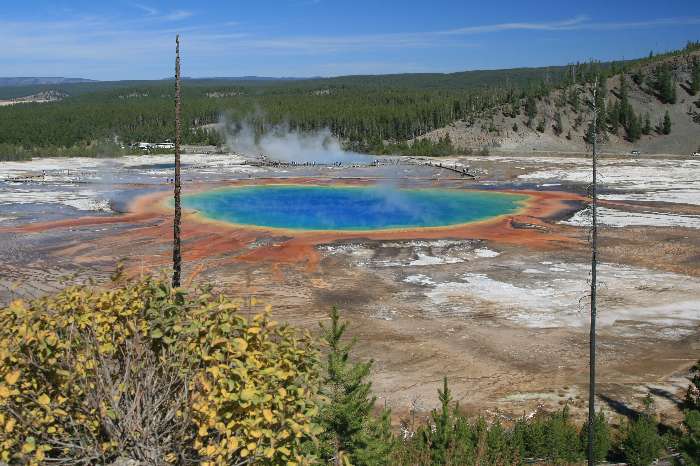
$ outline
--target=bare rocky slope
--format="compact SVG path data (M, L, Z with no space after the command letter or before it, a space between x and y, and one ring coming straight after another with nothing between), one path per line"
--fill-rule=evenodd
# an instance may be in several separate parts
M700 92L693 96L690 91L690 77L693 61L700 60L700 51L696 51L669 57L662 57L632 67L624 73L628 89L628 100L636 115L643 119L648 113L652 128L651 134L643 134L639 140L631 142L622 126L615 134L608 126L607 136L599 149L604 153L622 154L637 150L644 154L665 154L688 155L700 149ZM584 101L590 93L590 86L576 84L552 91L546 96L536 100L537 113L529 127L524 98L519 108L514 111L511 105L503 105L471 121L459 120L420 137L437 140L448 134L455 147L462 149L480 150L485 147L492 151L524 152L541 151L584 153L591 149L584 138L593 114ZM662 66L670 66L677 95L675 103L664 103L654 87L657 71ZM606 107L610 109L620 98L620 74L607 79ZM657 129L668 110L672 123L672 132L667 135ZM569 97L577 90L581 103L577 109ZM644 77L640 84L634 80L635 75ZM561 121L561 128L557 128L557 113Z

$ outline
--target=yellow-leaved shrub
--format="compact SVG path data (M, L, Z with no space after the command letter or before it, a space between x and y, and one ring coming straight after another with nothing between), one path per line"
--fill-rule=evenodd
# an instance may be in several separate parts
M139 281L125 281L103 291L87 287L70 287L55 295L27 303L19 300L0 310L0 460L10 463L40 464L51 460L64 463L105 463L121 455L153 464L188 463L219 465L246 462L253 464L303 464L302 444L320 431L313 421L317 413L317 354L309 336L275 324L267 310L249 319L243 316L238 303L200 289L188 293L151 278Z

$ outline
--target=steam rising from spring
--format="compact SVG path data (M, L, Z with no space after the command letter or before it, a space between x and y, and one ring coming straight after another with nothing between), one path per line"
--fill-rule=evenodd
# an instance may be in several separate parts
M374 160L375 156L344 150L338 138L334 136L328 128L309 132L302 132L290 129L287 125L278 125L261 135L256 133L255 128L249 123L233 123L222 121L220 125L224 132L228 148L233 151L250 155L264 155L272 160L299 164L310 163L330 165L340 163L344 165L355 163L368 163ZM381 172L385 177L380 181L376 181L373 188L381 196L383 202L372 207L383 211L410 212L416 209L413 203L399 187L397 174L393 166L389 166ZM424 222L430 222L427 217Z
M223 124L227 147L231 150L249 154L262 154L273 160L285 162L330 164L339 163L366 163L371 161L373 157L343 149L339 140L327 129L305 132L294 130L285 125L276 126L262 135L256 135L254 128L249 124L245 123L234 127L227 124Z

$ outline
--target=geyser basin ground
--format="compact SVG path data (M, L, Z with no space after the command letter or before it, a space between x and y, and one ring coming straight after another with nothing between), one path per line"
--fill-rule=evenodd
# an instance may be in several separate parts
M445 189L401 189L380 185L358 186L292 185L264 185L231 187L185 196L183 202L185 208L196 210L206 218L239 225L298 230L333 231L350 231L408 229L427 227L445 227L480 221L518 212L523 206L528 197L524 195L498 192Z
M213 291L244 298L253 296L273 305L274 319L316 332L334 304L351 323L348 332L358 339L357 358L376 361L372 387L396 416L408 415L408 409L428 410L438 405L435 387L445 374L463 408L520 415L542 404L552 412L568 399L573 413L585 414L587 360L580 356L589 339L580 297L585 295L589 255L588 229L560 222L584 206L588 200L570 191L586 192L591 158L526 154L442 159L444 165L469 166L484 173L482 182L447 178L445 169L412 164L378 167L256 167L231 154L183 155L184 195L231 187L280 184L348 186L367 185L389 176L406 188L437 188L461 190L483 186L529 197L519 212L489 220L447 227L361 231L280 230L238 226L185 211L182 223L183 282L215 286ZM63 277L108 284L116 262L123 259L128 275L157 274L171 266L172 248L172 169L127 168L171 162L173 155L143 155L116 159L44 159L0 163L0 178L47 172L46 180L35 184L0 182L0 271L0 306L18 298L31 299L66 286ZM700 239L697 229L647 225L601 228L600 290L600 395L616 405L642 410L641 400L650 390L660 416L679 412L668 393L682 397L689 381L675 376L697 362L700 328L687 322L697 316ZM642 214L700 215L699 191L700 161L622 156L601 158L601 170L606 176L606 208ZM131 195L125 214L84 217L87 212L69 207L73 198L104 200L107 189L119 189ZM26 217L20 212L30 196L40 215ZM67 215L56 219L45 214L56 211L57 204L66 204ZM140 195L150 185L163 191ZM558 190L536 189L539 182ZM83 181L71 186L77 172Z

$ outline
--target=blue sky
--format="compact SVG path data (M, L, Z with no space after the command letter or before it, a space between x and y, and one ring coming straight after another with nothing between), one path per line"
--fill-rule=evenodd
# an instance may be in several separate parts
M25 1L3 0L0 17L0 76L66 76L99 79L158 79L172 75L174 34L180 32L182 40L183 75L192 77L257 75L266 76L323 76L404 72L440 72L562 64L594 58L603 60L629 58L683 46L687 40L700 40L700 0L648 0L534 1L404 0L400 1L364 0L266 0L160 1L154 0L122 1Z

